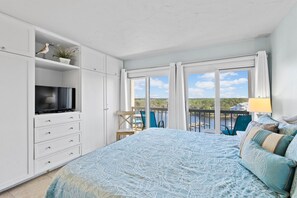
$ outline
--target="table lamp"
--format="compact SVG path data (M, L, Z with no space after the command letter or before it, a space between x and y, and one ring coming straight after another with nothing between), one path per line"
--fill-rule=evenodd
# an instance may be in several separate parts
M248 106L247 111L249 112L253 112L257 113L258 117L264 113L271 113L272 111L270 98L250 98L248 102Z

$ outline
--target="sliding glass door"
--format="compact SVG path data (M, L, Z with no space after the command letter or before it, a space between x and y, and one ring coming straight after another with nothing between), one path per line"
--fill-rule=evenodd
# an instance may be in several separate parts
M188 130L193 131L198 131L215 130L215 72L209 72L207 73L200 73L190 74L188 77L188 110Z
M140 111L145 111L146 105L146 78L132 78L134 79L130 79L130 91L131 103L130 101L132 111L135 111L135 114L133 122L133 127L137 130L142 130L144 127L141 116Z
M250 70L224 70L220 72L220 115L221 125L225 131L225 129L233 129L236 119L238 115L247 114L248 100L250 94L251 96L250 83Z
M189 131L204 132L219 132L227 128L229 129L233 129L236 119L240 115L248 114L247 110L248 98L253 96L252 86L254 77L253 71L254 71L253 61L243 61L241 62L237 62L216 64L200 65L196 67L192 66L186 67L185 77L186 81L187 109L187 126Z
M155 116L156 121L155 123L152 119L151 123L152 126L149 127L162 127L166 128L167 127L168 119L168 108L169 88L169 81L168 76L153 76L155 77L150 77L150 87L149 85L150 91L150 98L149 96L151 116Z
M130 78L131 105L131 109L136 113L134 121L134 125L136 129L141 130L145 128L154 127L167 127L168 119L168 108L169 86L169 80L168 75L153 75L155 76L136 78ZM147 125L146 117L149 117L149 121ZM147 112L151 112L148 116Z

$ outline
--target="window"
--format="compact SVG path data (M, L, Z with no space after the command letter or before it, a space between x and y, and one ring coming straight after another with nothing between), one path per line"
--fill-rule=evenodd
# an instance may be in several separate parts
M225 127L225 126L231 129L233 128L236 120L239 114L248 114L247 109L248 105L249 91L249 70L242 70L236 71L229 70L225 71L220 71L220 105L221 113L220 118L221 122L221 126Z
M149 73L141 73L131 74L129 78L130 82L131 109L135 111L136 115L135 114L134 125L138 130L142 130L143 128L150 127L158 127L159 125L167 127L168 119L168 107L169 87L169 83L168 70L164 71L164 70L159 72L155 71L153 73L147 72ZM147 116L154 116L156 119L150 118L150 122L148 126L146 124L146 119L143 120L140 111L144 111ZM147 115L147 112L151 112L150 115Z
M202 131L214 131L218 132L226 126L231 130L234 126L237 115L248 114L247 107L248 98L253 96L252 86L254 77L254 57L243 57L245 58L230 59L188 65L184 65L185 69L185 75L187 91L187 107L188 111L187 122L188 130L201 132Z
M188 105L189 109L188 114L188 129L192 131L203 131L207 129L214 129L215 125L215 86L215 75L214 71L209 73L203 73L193 74L189 75L188 80Z

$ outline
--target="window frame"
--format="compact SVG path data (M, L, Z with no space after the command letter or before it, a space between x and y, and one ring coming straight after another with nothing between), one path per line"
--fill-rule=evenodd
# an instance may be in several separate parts
M131 107L131 80L136 79L145 79L145 101L146 123L146 129L150 128L150 82L150 78L154 77L163 76L167 76L170 81L170 67L168 66L165 67L155 68L142 69L134 70L127 71L128 86L130 87L128 95L128 98L130 98L129 106ZM169 100L169 95L168 98Z
M216 133L220 133L220 112L221 108L220 99L220 75L221 71L232 71L249 70L249 77L248 81L249 85L249 97L254 97L255 70L255 56L248 56L244 57L226 59L201 62L194 63L184 64L185 90L187 90L185 94L186 100L186 108L187 114L189 111L189 104L188 100L189 96L189 90L188 79L190 75L195 74L211 73L215 73L215 129ZM187 121L187 127L188 125L188 119Z

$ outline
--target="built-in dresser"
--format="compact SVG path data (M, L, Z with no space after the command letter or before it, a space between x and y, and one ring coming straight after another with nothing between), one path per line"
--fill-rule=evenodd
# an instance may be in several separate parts
M79 112L71 112L67 113L51 114L47 114L39 115L35 116L34 129L34 147L35 169L36 174L52 169L65 163L81 155L81 118Z

